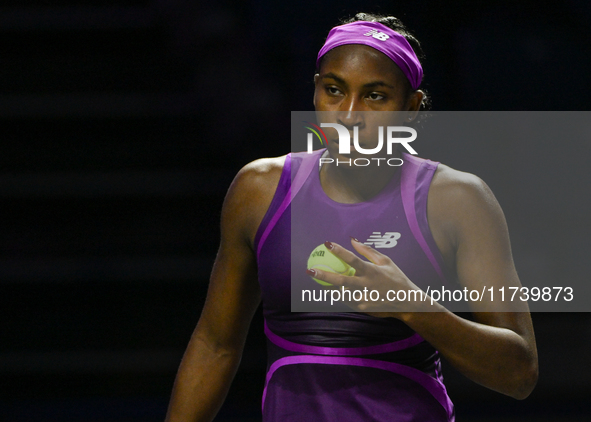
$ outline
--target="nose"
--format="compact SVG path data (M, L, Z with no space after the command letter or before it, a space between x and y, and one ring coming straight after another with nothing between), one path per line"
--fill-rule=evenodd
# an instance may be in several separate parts
M365 121L364 110L364 103L351 96L347 98L341 102L337 116L337 122L345 127L350 130L355 126L359 126L360 130L364 125Z

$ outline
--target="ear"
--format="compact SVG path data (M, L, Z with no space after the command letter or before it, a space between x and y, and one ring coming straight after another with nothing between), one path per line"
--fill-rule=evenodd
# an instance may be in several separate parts
M416 117L420 109L423 99L425 95L423 91L417 90L411 94L407 104L407 108L408 112L407 117L407 121L413 121Z
M314 76L314 86L315 86L313 98L313 104L315 108L316 106L316 94L318 83L319 78L319 74L317 72Z

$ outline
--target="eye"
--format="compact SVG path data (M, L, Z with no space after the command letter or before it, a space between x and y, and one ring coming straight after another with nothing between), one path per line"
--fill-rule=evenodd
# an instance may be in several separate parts
M374 92L373 92L368 95L368 97L369 99L375 101L381 100L385 98L385 96L381 94Z
M336 95L341 95L342 93L339 89L333 86L327 86L326 88L327 92L331 95L338 96Z

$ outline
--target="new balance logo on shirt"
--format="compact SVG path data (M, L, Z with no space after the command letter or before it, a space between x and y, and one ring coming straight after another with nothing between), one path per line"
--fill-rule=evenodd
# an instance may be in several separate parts
M384 41L385 41L390 38L389 35L386 34L375 29L373 29L362 35L369 36L371 36L379 40Z
M374 246L374 248L392 248L397 245L397 241L401 236L401 234L397 232L385 232L383 236L380 232L373 232L368 239L364 243L365 245Z

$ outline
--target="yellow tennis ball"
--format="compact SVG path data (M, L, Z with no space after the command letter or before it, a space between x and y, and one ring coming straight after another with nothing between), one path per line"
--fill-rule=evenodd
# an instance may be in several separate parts
M321 244L313 250L308 259L307 266L308 269L318 269L329 272L350 276L355 275L355 269L328 250L324 244ZM324 286L332 286L332 284L326 282L315 278L312 278L318 283Z

